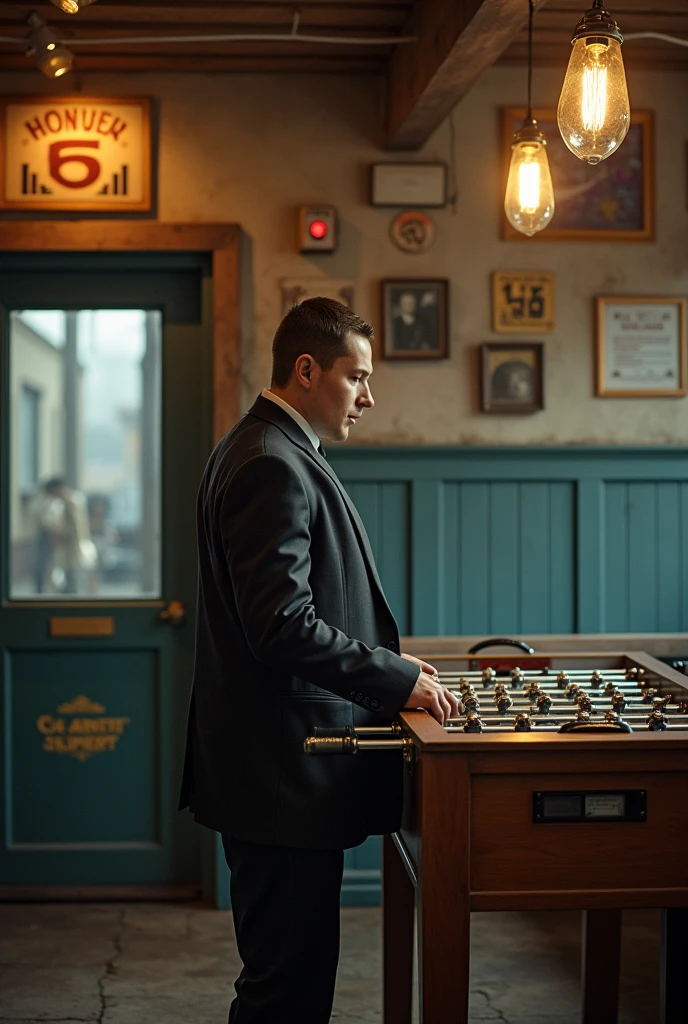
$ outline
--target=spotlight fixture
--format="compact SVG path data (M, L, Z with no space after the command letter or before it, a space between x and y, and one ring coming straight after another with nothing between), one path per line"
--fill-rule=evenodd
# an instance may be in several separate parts
M59 78L72 68L74 57L70 50L63 44L57 34L36 14L32 13L28 17L27 21L32 30L30 38L30 45L26 55L35 57L38 67L49 78Z
M604 8L602 0L593 0L593 4L576 27L572 40L573 47L559 101L557 119L562 138L569 149L582 160L590 164L597 164L612 154L624 140L630 125L630 108L621 48L624 39L616 22Z
M50 0L53 4L67 14L76 14L84 7L95 1L93 0Z
M554 213L555 206L552 182L546 148L547 142L532 113L532 40L533 0L529 0L528 45L528 111L522 126L515 134L512 141L512 154L507 183L504 207L507 218L514 229L530 237L547 226Z

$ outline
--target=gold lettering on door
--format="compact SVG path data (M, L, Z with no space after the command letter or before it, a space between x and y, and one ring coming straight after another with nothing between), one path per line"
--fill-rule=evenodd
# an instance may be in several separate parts
M117 717L105 716L106 709L104 705L94 702L83 694L59 705L57 717L50 714L42 714L37 718L36 726L43 739L42 749L46 752L69 755L83 762L94 754L115 751L118 742L126 727L132 720L128 717Z

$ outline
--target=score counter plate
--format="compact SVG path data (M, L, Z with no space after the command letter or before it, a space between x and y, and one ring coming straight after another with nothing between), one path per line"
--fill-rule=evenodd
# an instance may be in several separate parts
M625 790L623 791L540 791L533 793L533 823L538 824L617 822L643 822L647 820L647 790Z

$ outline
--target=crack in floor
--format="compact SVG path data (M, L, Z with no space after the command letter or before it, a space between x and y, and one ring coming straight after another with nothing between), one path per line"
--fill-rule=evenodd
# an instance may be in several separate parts
M104 1018L108 1008L108 997L105 992L105 984L108 979L118 974L117 961L123 953L122 937L126 920L126 909L121 909L115 933L113 939L114 953L104 966L104 972L98 979L97 984L100 1003L100 1007L97 1019L97 1024L103 1024Z
M476 989L477 994L483 996L487 1004L487 1008L493 1011L497 1015L496 1019L502 1022L502 1024L510 1024L505 1014L494 1005L490 994L487 990L481 989Z

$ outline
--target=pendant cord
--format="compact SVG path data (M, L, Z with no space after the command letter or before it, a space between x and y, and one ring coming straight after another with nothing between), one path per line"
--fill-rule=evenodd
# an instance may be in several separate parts
M527 117L529 121L532 120L532 45L533 23L533 15L534 9L533 0L529 0L528 36L528 112Z

